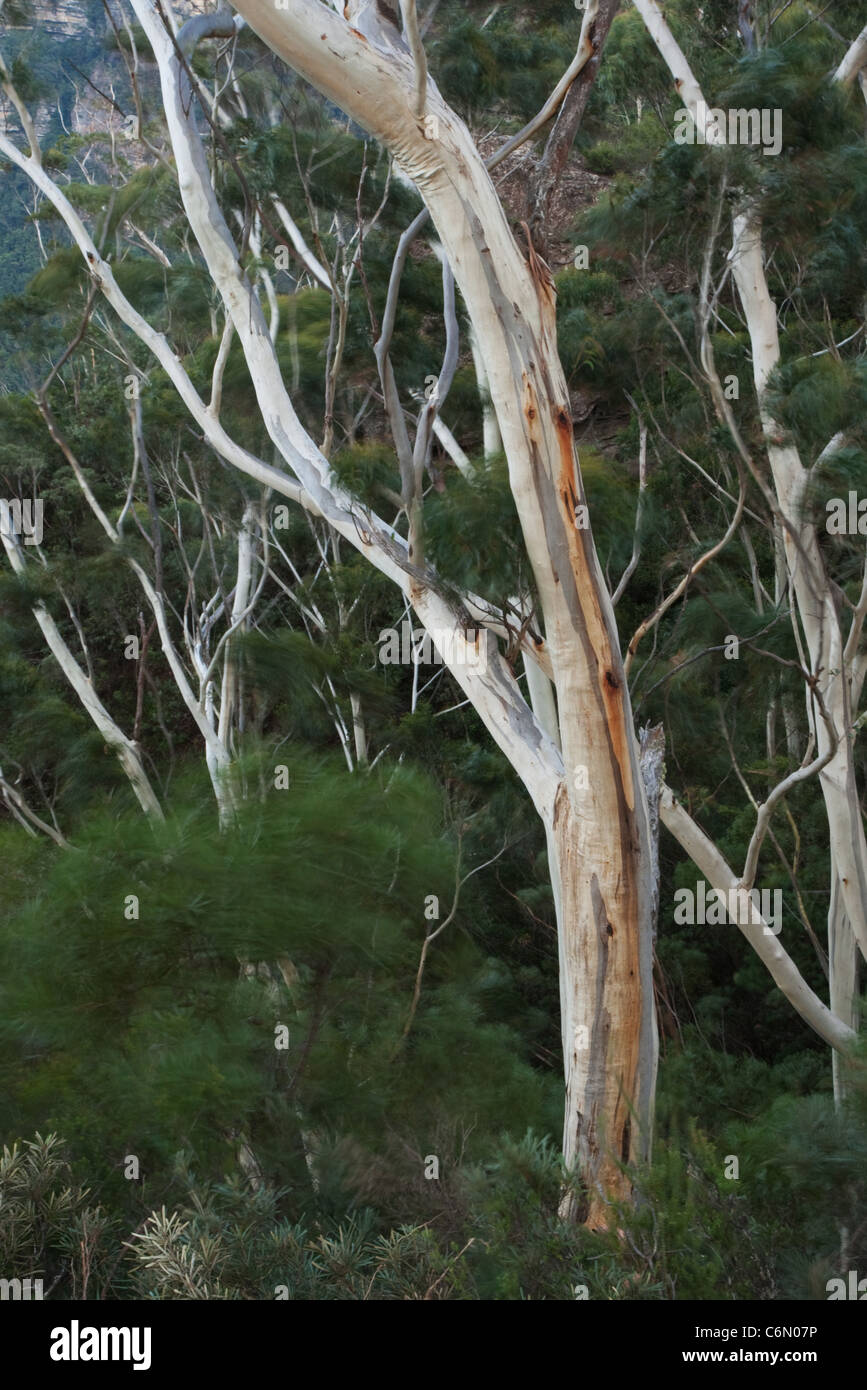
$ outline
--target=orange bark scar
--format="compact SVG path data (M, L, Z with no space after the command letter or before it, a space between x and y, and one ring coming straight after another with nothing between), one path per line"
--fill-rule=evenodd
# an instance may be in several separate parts
M630 812L634 807L634 794L629 737L624 716L624 704L621 694L620 683L611 670L613 659L607 632L596 604L592 602L586 606L582 604L591 642L600 662L600 685L613 751L619 767L624 795ZM587 533L579 532L574 524L576 504L574 443L571 422L564 407L558 407L554 421L558 439L560 458L560 495L564 502L570 558L579 595L593 595L593 577L590 572L582 538Z
M553 829L556 830L561 816L564 811L568 811L569 807L569 796L567 787L565 782L560 782L555 798L554 804L553 821Z

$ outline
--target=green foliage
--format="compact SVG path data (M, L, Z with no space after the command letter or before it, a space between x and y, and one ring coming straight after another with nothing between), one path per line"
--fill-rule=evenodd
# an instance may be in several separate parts
M0 1163L0 1257L6 1278L42 1279L44 1297L50 1298L59 1286L62 1291L54 1296L99 1297L106 1287L109 1243L116 1235L104 1211L87 1203L88 1192L74 1181L65 1144L53 1133L43 1138L38 1132L34 1139L4 1147Z
M775 1077L767 1068L744 1080L742 1063L730 1057L720 1072L717 1058L695 1040L676 1060L661 1098L661 1133L652 1167L637 1174L637 1203L612 1210L609 1230L592 1232L561 1222L557 1208L566 1188L555 1144L528 1131L491 1143L484 1158L466 1161L458 1151L434 1182L420 1176L420 1160L400 1162L400 1144L367 1171L367 1193L379 1198L314 1221L293 1202L291 1189L271 1186L257 1175L205 1180L183 1150L174 1156L171 1201L132 1220L87 1204L67 1148L52 1135L5 1149L0 1165L0 1244L8 1277L49 1276L48 1297L256 1300L391 1300L395 1299L656 1301L663 1300L826 1299L826 1282L867 1259L863 1223L867 1118L864 1058L850 1072L850 1099L838 1112L827 1097L795 1093L811 1079L802 1059ZM680 1105L693 1108L708 1078L713 1089L705 1104L713 1133L679 1119ZM397 1223L388 1213L398 1205L414 1215ZM720 1115L726 1090L737 1109ZM841 1226L851 1234L841 1253L838 1232ZM773 1096L779 1086L793 1084L793 1093Z
M431 60L436 79L447 100L463 111L477 112L507 101L509 113L523 121L529 120L542 105L572 56L565 26L546 23L542 14L533 26L508 12L510 7L502 6L490 23L482 27L459 6L451 22L441 26L438 36L431 46ZM561 11L560 20L571 17Z
M446 492L431 499L425 513L425 532L431 555L441 573L456 586L468 587L504 604L510 595L528 582L516 510L509 487L506 460L500 458L478 463L471 478L460 475L452 478Z
M178 1146L189 1148L201 1175L221 1175L229 1136L253 1125L259 1158L275 1176L307 1191L291 1095L302 1104L312 1127L375 1149L385 1129L439 1124L444 1109L480 1126L481 1137L499 1123L504 1100L519 1124L536 1123L551 1099L516 1053L515 1035L490 1012L489 966L461 936L441 947L428 966L420 1009L409 1042L394 1061L410 1003L426 895L450 893L449 848L435 836L437 794L417 776L392 768L384 785L357 779L293 753L288 758L292 797L278 791L249 806L228 838L220 835L207 802L182 800L164 825L152 828L108 815L81 825L73 851L50 856L24 907L8 913L0 950L5 964L2 1066L8 1085L3 1128L15 1128L46 1112L98 1169L105 1153L137 1153L148 1176L144 1188L159 1200ZM237 969L241 960L291 959L298 980L289 998L273 983L263 1000L260 983ZM284 1020L292 1027L290 1054L274 1049L275 1025ZM247 774L254 782L272 771L251 766ZM125 1185L119 1177L107 1180L116 1197ZM138 918L129 907L131 893L138 899ZM475 1065L457 1062L472 1052Z

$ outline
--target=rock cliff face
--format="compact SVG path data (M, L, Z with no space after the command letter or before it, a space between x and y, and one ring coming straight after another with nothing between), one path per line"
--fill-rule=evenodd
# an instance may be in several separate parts
M49 34L53 37L60 37L76 35L86 32L91 21L89 0L38 0L33 9L34 27Z
M108 27L104 9L100 0L94 4L92 0L35 0L31 7L33 26L55 37L80 35L90 29L100 33ZM207 0L176 0L172 7L178 15L219 8L216 3L212 4ZM118 19L119 5L116 0L112 0L112 11ZM127 18L133 18L131 9L127 7Z
M57 68L57 81L52 96L34 103L32 110L39 139L44 140L54 118L59 115L64 129L75 134L118 132L123 124L118 112L95 88L115 96L127 87L122 59L111 43L111 29L102 0L33 0L29 8L27 23L8 23L0 13L0 29L19 35L43 35L50 41ZM219 8L218 0L171 0L171 7L178 18ZM89 35L93 42L93 52L88 61L71 65L64 51L65 42L87 39ZM136 22L134 12L128 3L122 6L119 0L110 0L110 7L119 29L123 29L122 9L128 23Z

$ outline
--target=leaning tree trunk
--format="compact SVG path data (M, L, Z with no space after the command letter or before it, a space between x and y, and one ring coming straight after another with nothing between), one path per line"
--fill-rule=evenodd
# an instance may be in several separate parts
M760 209L743 195L734 213L730 265L749 335L756 399L773 485L765 494L781 525L785 563L809 657L809 678L806 683L806 718L818 752L818 778L826 810L830 841L829 974L832 1027L823 1020L814 1000L798 987L788 997L809 1000L805 1016L842 1053L841 1039L853 1039L858 1010L859 953L867 959L867 844L857 785L854 749L853 711L860 693L861 676L856 657L864 613L853 615L848 638L844 639L839 608L805 502L809 477L796 449L770 411L766 389L780 359L777 312L766 277ZM655 0L634 1L673 78L677 91L708 144L721 143L720 132L708 128L709 109L687 61ZM848 83L861 71L867 51L862 31L834 76L837 82ZM835 1098L842 1099L844 1087L843 1063L834 1055ZM755 872L755 857L751 867L750 884ZM668 800L669 815L677 810Z
M536 804L546 818L560 939L562 1033L566 1079L565 1156L577 1164L587 1197L572 1210L594 1225L607 1225L606 1198L628 1196L630 1181L620 1164L646 1152L656 1056L651 960L651 869L647 810L613 613L586 521L585 498L573 440L568 391L556 347L555 294L549 277L530 249L528 262L515 242L499 199L466 127L428 81L420 110L413 59L388 36L362 35L316 0L297 0L286 13L263 0L240 0L236 7L270 48L385 145L417 187L431 215L469 312L484 360L510 473L510 481L536 581L557 703L564 768Z

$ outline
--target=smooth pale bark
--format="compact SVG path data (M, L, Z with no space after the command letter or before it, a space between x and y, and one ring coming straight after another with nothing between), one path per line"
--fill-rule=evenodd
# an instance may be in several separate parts
M232 635L242 627L249 612L253 573L253 544L252 529L255 518L254 507L249 503L244 512L242 524L237 536L237 558L236 581L231 613L229 634L224 641L223 667L218 728L218 739L227 749L232 735L239 702L238 673L232 639Z
M835 80L845 85L851 84L867 64L867 24L850 46L835 73Z
M437 137L411 114L418 73L393 36L372 30L366 40L313 0L298 0L288 14L258 0L237 5L273 49L388 146L427 202L479 336L524 535L540 592L547 640L538 644L539 663L554 682L563 754L527 705L488 631L481 634L489 659L484 673L468 662L450 663L452 672L526 785L545 824L560 937L562 1022L568 1096L563 1150L578 1161L592 1195L587 1217L606 1225L605 1198L628 1190L616 1160L642 1151L650 1131L647 1121L655 1064L651 978L653 874L646 805L611 609L588 532L574 529L575 507L585 500L574 452L565 383L556 353L553 291L537 258L520 252L468 133L429 83L425 97L426 114L437 120ZM359 510L335 488L325 460L299 425L286 395L258 301L242 274L185 106L176 55L149 2L136 0L136 12L149 31L157 57L185 208L243 347L271 438L296 477L270 467L239 449L196 395L174 352L126 302L76 214L45 172L0 135L0 149L19 164L57 207L87 259L93 276L121 317L156 354L214 448L240 469L327 519L409 596L426 627L456 630L456 614L429 572L412 572L403 539L383 522ZM467 595L467 611L501 632L491 612ZM780 949L761 957L791 984Z
M281 199L274 197L273 204L282 224L288 235L295 250L305 267L316 281L330 293L333 289L330 276L309 248L297 225L289 213Z
M723 144L725 136L716 128L707 106L703 101L701 89L684 54L668 26L662 10L655 0L632 0L670 72L677 92L684 105L691 113L693 121L705 142L709 144Z
M408 597L412 578L418 587L423 575L413 575L404 538L380 518L354 507L351 500L314 483L315 495L305 490L293 475L267 464L241 447L228 434L216 414L217 394L208 407L202 402L180 360L164 336L158 332L133 308L118 286L109 263L102 259L83 222L60 188L43 169L38 158L25 157L0 130L0 151L22 170L55 207L85 259L93 280L121 320L155 356L203 433L207 445L238 470L318 517L323 517ZM536 808L549 804L549 783L560 765L547 760L543 739L505 663L501 662L495 674L462 670L452 672L479 711L487 727L530 790ZM440 629L462 631L466 620L506 638L508 634L497 612L486 601L468 593L462 595L466 611L457 615L436 589L428 591L425 613ZM544 661L547 657L545 642L527 634L521 646ZM197 724L203 717L191 692L180 686L189 709L191 698ZM325 471L329 466L306 435L305 444ZM296 453L284 437L284 450L291 462ZM250 306L264 325L257 302ZM206 739L207 719L200 726Z
M539 111L520 131L506 141L486 162L486 168L492 169L505 160L512 152L534 136L561 108L565 98L573 86L577 78L592 59L595 51L593 32L598 16L600 0L585 0L583 7L584 11L577 49L574 58Z
M799 614L819 688L836 733L836 748L819 775L828 817L832 859L832 880L838 878L846 912L862 952L867 958L867 843L859 803L853 758L851 685L853 677L852 664L845 661L840 623L813 526L802 519L807 474L794 447L784 441L783 431L768 411L765 398L768 381L780 358L776 308L769 292L765 271L760 221L754 208L747 206L735 214L730 262L747 324L752 354L754 382L763 432L778 503L785 521L784 542L787 570L795 589ZM634 0L637 8L668 66L679 94L696 122L710 110L691 69L654 0ZM832 747L832 737L825 720L818 717L808 690L807 711L820 756ZM707 131L708 144L723 137ZM836 80L846 80L846 74L838 69Z
M496 414L491 400L489 383L481 348L476 330L470 323L469 340L482 412L483 432L483 456L487 460L502 452L502 441Z
M153 354L166 373L192 416L201 427L206 441L220 456L251 478L318 514L314 498L304 496L302 488L296 480L280 470L266 464L235 443L199 396L178 357L163 334L154 329L133 307L118 287L109 263L100 256L93 240L76 211L57 184L42 168L38 160L24 156L7 136L0 130L0 153L24 172L57 210L85 260L93 280L123 322Z
M556 746L560 750L560 737L556 703L552 682L531 657L524 655L524 667L530 703L537 720Z
M564 758L528 707L489 633L482 633L489 657L485 674L460 661L450 668L526 785L546 827L561 946L561 1001L568 1098L564 1143L593 1192L587 1219L606 1224L605 1197L627 1190L616 1159L642 1151L656 1059L650 971L653 876L645 802L611 610L588 532L574 532L575 506L584 499L573 447L565 385L556 355L553 292L539 260L521 254L467 132L430 84L425 109L440 123L434 140L407 113L416 72L391 35L367 43L312 0L296 4L289 15L252 1L237 7L257 18L254 27L298 70L388 145L425 197L480 337L525 539L540 590L548 641L538 641L538 660L555 685ZM402 538L378 519L358 512L334 487L325 460L298 424L273 359L273 346L252 288L242 275L180 95L179 70L173 48L155 22L154 7L141 1L135 9L152 27L185 207L244 348L267 428L298 481L239 450L200 401L167 343L126 302L76 214L33 159L10 155L53 200L86 256L94 277L122 318L157 355L214 447L233 464L327 519L409 596L426 626L455 629L455 613L428 572L413 574ZM467 595L467 610L501 633L493 614ZM630 1125L630 1104L643 1124Z
M60 832L37 815L27 803L18 790L7 781L0 766L0 791L12 815L31 837L36 838L36 828L46 835L61 848L69 848L68 843Z
M444 449L455 464L461 474L468 478L473 477L473 469L468 456L461 447L452 432L437 414L433 424L434 433Z
M844 900L836 873L833 878L828 917L828 947L830 1002L832 1013L856 1032L860 1022L859 1014L860 952L845 911ZM836 1049L832 1056L834 1094L838 1101L846 1096L848 1076L841 1056Z
M651 971L650 858L647 810L636 761L631 715L611 607L589 532L575 527L575 508L585 500L573 442L568 392L557 352L553 286L537 262L526 260L513 239L507 219L468 130L429 83L425 112L436 121L433 140L407 110L415 77L410 57L367 43L314 0L301 0L286 14L259 0L242 0L236 8L275 52L387 146L428 207L472 320L486 368L523 533L539 591L556 692L565 777L546 788L553 871L558 880L562 1031L567 1091L564 1152L567 1164L577 1164L591 1194L585 1217L594 1224L606 1225L605 1194L625 1194L629 1185L618 1165L646 1151L648 1128L640 1099L656 1066Z

